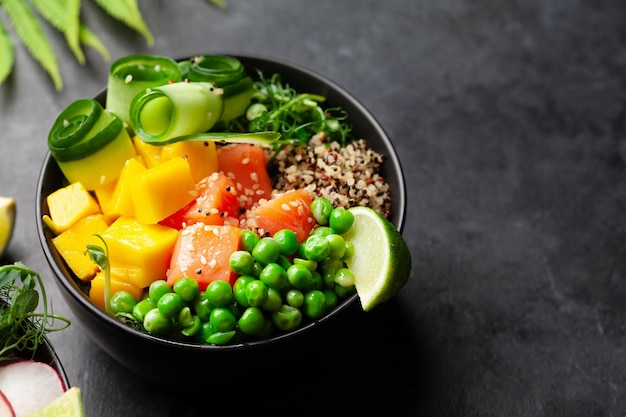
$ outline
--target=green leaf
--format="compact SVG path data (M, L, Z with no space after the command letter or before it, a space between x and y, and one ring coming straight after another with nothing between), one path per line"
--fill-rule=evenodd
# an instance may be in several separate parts
M41 25L28 4L22 0L2 0L1 4L13 26L18 36L24 44L33 58L37 60L45 71L49 74L57 90L61 90L63 85L58 66L56 57L49 41L43 31Z
M144 20L139 8L136 0L94 0L104 11L114 18L122 22L139 33L144 36L149 46L153 46L154 39L152 34Z
M79 34L80 42L85 45L90 47L98 51L105 61L110 61L110 55L108 50L95 33L94 33L85 25L81 24L79 30Z
M223 9L227 8L227 2L224 0L206 0L213 4Z
M10 38L8 33L2 21L0 19L0 84L2 84L8 77L11 73L13 68L15 58L14 55L13 45Z
M84 54L80 47L79 31L80 23L80 10L81 0L30 0L42 17L58 30L64 34L68 45L76 57L79 63L84 64L85 60Z

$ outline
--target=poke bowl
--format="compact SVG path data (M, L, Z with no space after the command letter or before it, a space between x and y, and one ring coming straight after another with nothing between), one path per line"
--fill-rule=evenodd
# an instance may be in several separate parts
M36 220L41 246L65 300L86 332L103 350L130 370L152 381L162 382L174 378L183 378L195 375L202 369L247 369L258 364L258 357L278 357L293 348L296 343L308 344L324 339L324 329L350 311L359 310L359 295L355 292L347 293L322 315L302 319L298 327L285 331L274 331L263 337L236 337L226 343L199 343L195 340L167 337L144 331L107 312L105 307L96 305L90 296L89 284L79 278L55 245L54 240L59 233L49 226L50 210L48 196L71 183L52 152L48 152L43 162L38 181L36 200ZM406 187L401 166L392 142L378 122L359 101L337 84L310 70L297 65L263 57L233 55L243 66L254 82L278 73L281 81L294 91L310 94L312 98L323 97L324 109L340 109L350 127L352 137L365 139L369 148L385 158L379 166L379 176L385 181L390 201L385 213L389 222L399 233L403 229L406 211ZM112 83L92 98L103 106L108 106ZM155 367L163 358L175 358L176 366ZM188 57L174 61L180 63L193 62ZM129 114L125 116L128 120L139 116ZM133 93L135 102L141 93ZM225 145L218 140L216 146Z

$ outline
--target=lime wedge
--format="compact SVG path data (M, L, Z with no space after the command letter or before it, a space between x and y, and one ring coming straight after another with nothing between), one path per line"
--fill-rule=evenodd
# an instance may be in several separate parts
M16 203L13 197L0 196L0 257L2 257L5 250L8 246L12 236L15 224L16 210Z
M76 387L72 387L64 392L63 395L57 398L48 404L37 409L25 415L24 417L84 417L84 410L80 388Z
M370 311L376 306L390 299L401 289L408 280L411 269L411 254L402 235L391 222L369 207L358 206L348 209L354 216L353 226L343 235L344 239L352 243L354 247L354 255L346 261L348 267L353 273L355 277L355 285L363 310Z

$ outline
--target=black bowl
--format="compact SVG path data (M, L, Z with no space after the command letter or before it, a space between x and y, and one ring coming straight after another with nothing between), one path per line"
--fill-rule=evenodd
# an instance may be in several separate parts
M67 374L55 350L53 345L50 341L47 336L44 335L43 339L43 343L40 344L35 352L34 356L27 355L24 351L23 359L32 359L38 362L46 363L54 368L58 373L66 389L71 387Z
M212 373L224 368L230 376L236 374L236 369L244 370L259 364L258 358L278 358L293 351L295 344L309 348L319 341L324 340L324 330L330 322L350 309L361 310L357 295L351 296L323 318L309 322L293 332L276 336L270 339L223 346L205 345L168 340L137 331L106 314L92 303L51 243L52 235L42 222L42 216L49 213L45 197L63 185L64 178L54 158L48 153L44 160L38 181L36 201L36 221L41 244L54 276L70 308L91 338L105 351L122 364L138 374L152 381L163 382L196 376L204 369ZM392 142L377 121L363 105L338 85L307 69L294 65L259 57L237 56L252 76L258 68L264 75L281 74L282 80L298 91L320 94L326 97L325 106L332 107L339 106L346 110L355 136L366 139L371 147L385 156L382 174L390 185L392 204L391 222L401 231L404 225L406 208L406 188L401 166ZM94 97L104 104L106 95L106 88ZM160 366L167 358L174 362L168 366Z

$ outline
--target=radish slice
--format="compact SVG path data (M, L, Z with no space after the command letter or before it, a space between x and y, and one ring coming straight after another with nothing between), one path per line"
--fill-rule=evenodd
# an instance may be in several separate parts
M10 363L6 365L0 366L0 392L1 390L13 409L15 417L20 417L36 409L49 403L62 395L66 388L58 372L50 365L32 360L24 360L16 362Z
M15 414L11 405L9 401L2 391L0 391L0 417L15 417Z

